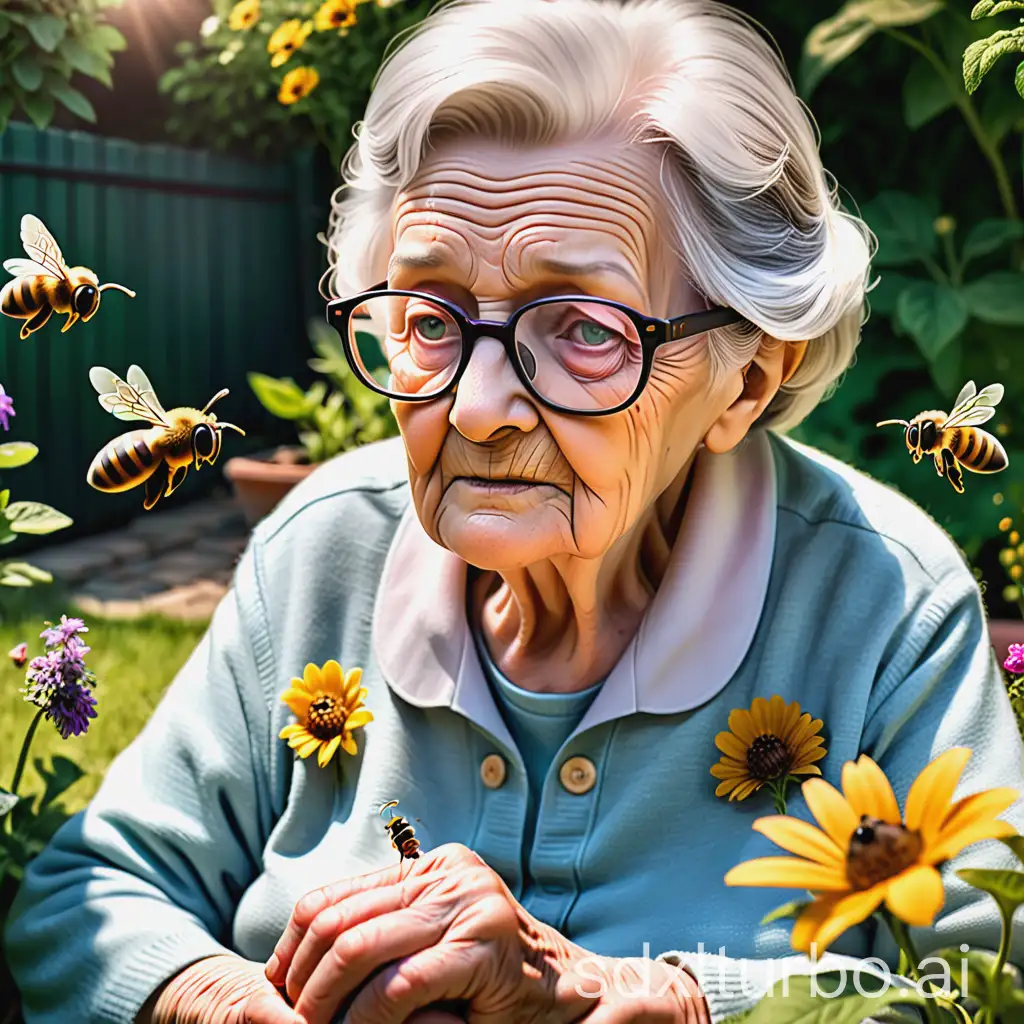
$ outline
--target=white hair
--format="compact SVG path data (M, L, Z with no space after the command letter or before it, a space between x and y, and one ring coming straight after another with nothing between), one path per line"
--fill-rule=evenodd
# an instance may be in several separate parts
M781 59L747 16L713 0L451 0L399 38L378 73L366 112L341 169L344 183L334 196L328 241L330 266L323 283L330 296L351 295L385 278L392 245L392 212L395 195L413 179L431 144L454 137L486 137L519 147L552 144L616 129L629 141L663 146L661 184L671 223L670 241L684 275L709 302L736 308L750 323L712 331L709 342L714 374L748 363L765 338L809 342L803 362L766 409L760 424L782 431L797 425L815 406L853 361L866 309L865 294L875 239L863 221L842 209L836 184L822 166L814 124L797 96Z

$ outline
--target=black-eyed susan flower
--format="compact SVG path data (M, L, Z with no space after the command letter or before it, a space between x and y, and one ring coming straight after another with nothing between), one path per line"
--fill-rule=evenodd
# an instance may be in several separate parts
M319 82L319 75L315 68L309 67L299 67L288 72L285 76L279 89L278 98L279 102L285 105L290 105L305 97L315 89Z
M326 0L314 14L314 28L319 32L335 30L341 32L345 32L356 23L355 0Z
M729 800L743 800L767 785L772 789L779 810L783 805L785 785L792 776L822 773L815 763L825 756L824 739L819 733L824 723L801 710L799 703L787 704L780 695L775 695L769 700L756 698L749 709L734 709L728 719L729 731L716 735L715 744L724 756L711 769L711 774L721 780L715 791L717 796L728 796Z
M276 68L288 61L294 53L302 47L314 27L311 21L304 22L299 19L289 19L277 27L268 39L267 50L272 55L271 65Z
M232 9L229 15L228 22L229 28L235 31L247 30L258 22L260 14L260 0L239 0Z
M374 720L372 713L362 705L368 691L360 686L362 670L356 667L345 673L337 661L329 660L321 668L311 663L306 665L302 678L292 678L290 687L280 697L298 718L298 722L285 726L279 734L302 759L317 751L319 767L326 767L339 747L352 756L358 752L352 732Z
M725 876L726 885L806 889L815 895L794 923L791 941L796 951L821 953L837 937L878 910L883 905L895 917L910 926L930 926L944 903L944 889L938 866L977 841L1014 835L1015 828L996 817L1017 800L1017 791L1009 788L990 789L952 802L953 793L972 751L953 747L924 768L910 787L903 819L889 781L878 765L864 754L842 768L842 794L823 779L808 779L801 788L806 804L821 828L789 816L771 816L756 820L752 827L795 857L764 857L741 863Z

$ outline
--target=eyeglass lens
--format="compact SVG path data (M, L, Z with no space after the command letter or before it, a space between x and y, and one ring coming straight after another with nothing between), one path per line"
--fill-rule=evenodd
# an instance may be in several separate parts
M521 368L540 396L557 405L581 411L611 409L631 398L642 375L642 348L637 330L630 317L613 306L573 299L534 306L519 318L515 330L515 352ZM458 325L446 309L422 297L382 294L367 300L354 310L349 325L351 347L361 374L385 388L394 398L437 395L451 383L463 356L463 337Z

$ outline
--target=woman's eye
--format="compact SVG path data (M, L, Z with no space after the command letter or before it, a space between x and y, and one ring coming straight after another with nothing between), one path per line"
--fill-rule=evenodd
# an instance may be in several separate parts
M574 325L575 333L580 341L589 346L599 346L619 337L618 332L605 327L593 321L581 320Z
M434 341L442 339L445 335L447 331L447 324L441 317L427 315L419 317L415 321L415 328L418 334L426 340Z

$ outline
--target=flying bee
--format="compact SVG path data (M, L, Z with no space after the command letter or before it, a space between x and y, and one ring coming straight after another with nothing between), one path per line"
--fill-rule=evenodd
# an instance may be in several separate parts
M69 315L60 333L68 331L78 320L89 321L98 310L102 291L115 288L134 298L135 292L119 284L109 283L100 285L96 273L84 266L69 268L56 241L40 219L27 213L21 220L21 241L30 259L11 259L4 262L3 267L15 277L0 290L0 311L13 318L25 320L19 335L23 341L46 324L54 312Z
M1008 459L1005 449L995 436L976 427L995 416L995 407L1003 398L1004 388L998 383L987 386L979 394L973 381L969 381L960 392L948 417L943 411L923 411L910 420L885 420L875 426L898 424L906 428L905 443L917 465L925 454L932 454L937 475L946 477L956 492L964 492L962 468L981 474L995 473L1008 467Z
M884 879L892 877L916 863L923 849L923 843L920 834L907 828L903 823L892 824L864 814L851 837L847 853L846 870L848 880L857 889L868 889Z
M220 422L209 410L214 403L229 393L227 389L220 390L201 411L187 406L166 411L159 401L146 374L136 365L132 365L124 381L105 367L92 367L89 376L102 407L120 420L142 420L152 425L147 429L136 429L120 435L98 452L88 470L87 481L94 489L117 494L145 483L144 509L151 510L162 496L169 496L184 482L190 464L198 471L204 463L214 464L221 451L223 428L231 429L244 436L244 430L230 423Z
M413 826L405 818L393 813L385 825L385 830L389 833L393 847L400 855L400 862L406 859L415 859L419 857L419 841L415 838ZM393 800L383 805L378 813L382 816L398 805L398 800Z

